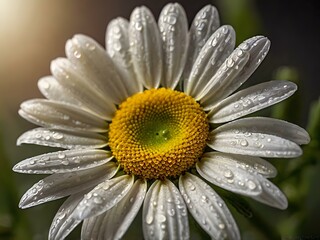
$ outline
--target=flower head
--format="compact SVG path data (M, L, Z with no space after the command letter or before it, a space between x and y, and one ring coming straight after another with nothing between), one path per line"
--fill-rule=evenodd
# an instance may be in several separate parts
M114 19L108 26L106 36L106 52L95 40L83 35L76 35L66 43L66 58L58 58L51 63L51 75L39 80L38 87L47 99L34 99L22 103L19 113L24 119L41 126L23 134L18 140L18 144L29 143L66 149L26 159L13 167L15 172L51 175L38 182L25 193L20 202L20 207L25 208L68 196L54 218L49 233L49 239L63 239L83 220L82 239L118 239L122 237L143 205L142 224L145 239L189 239L188 212L213 239L240 239L240 233L234 220L224 202L204 179L217 186L248 197L277 208L283 209L287 207L287 197L267 179L276 176L276 169L267 161L259 157L296 157L302 154L301 145L309 142L309 137L305 130L288 122L262 117L239 118L279 102L291 96L297 89L296 84L286 81L273 81L262 83L234 93L249 77L263 60L269 50L270 42L266 37L258 36L248 39L235 49L235 33L231 26L219 26L219 17L216 9L208 4L196 16L189 30L186 15L182 7L177 3L166 5L162 11L157 24L151 12L145 7L136 8L128 21L122 18Z

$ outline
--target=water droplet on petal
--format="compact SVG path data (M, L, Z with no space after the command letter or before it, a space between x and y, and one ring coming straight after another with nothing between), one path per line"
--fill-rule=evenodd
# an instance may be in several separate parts
M225 224L221 223L217 226L221 229L224 229L225 228Z
M46 90L48 90L50 87L50 83L47 81L42 81L41 84L42 88Z
M62 139L63 137L63 135L59 133L55 133L53 134L53 138L54 138L58 140Z
M170 216L174 216L175 214L175 210L173 208L168 210L168 215Z
M244 182L240 181L238 181L238 185L242 187L244 186Z
M227 61L226 66L227 64L227 67L231 68L234 64L234 62L232 58L229 58Z
M244 147L248 146L248 141L244 139L243 138L240 142L240 145Z
M67 156L63 153L59 153L58 156L59 159L63 159Z
M160 214L158 217L158 221L161 222L165 222L166 221L166 217L164 215Z
M67 160L65 160L63 161L62 162L63 165L68 165L69 163L69 161Z
M142 25L140 22L136 22L134 25L135 29L139 31L141 31L143 26Z
M252 181L250 180L246 183L248 184L248 188L251 190L254 190L256 188L256 184Z
M79 59L80 57L81 59L81 53L80 52L76 50L75 52L74 50L74 56Z
M227 178L232 178L234 175L232 171L228 169L228 171L227 169L224 173L224 176Z
M103 202L101 198L100 197L96 197L93 199L94 203L99 204L101 204Z
M147 224L151 224L153 221L153 216L154 215L150 214L146 216L146 222Z

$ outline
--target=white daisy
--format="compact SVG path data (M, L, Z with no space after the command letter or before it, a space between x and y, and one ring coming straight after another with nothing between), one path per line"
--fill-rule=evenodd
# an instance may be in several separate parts
M262 117L239 118L284 100L293 94L297 88L294 83L286 81L270 81L234 93L249 77L263 60L269 50L270 42L266 37L258 36L248 39L235 49L235 32L231 26L219 26L219 16L215 7L207 5L197 14L189 30L186 15L182 7L177 3L166 5L160 14L158 25L150 11L145 7L136 8L128 21L122 18L115 19L108 26L106 36L106 52L95 40L83 35L76 35L66 43L66 58L58 58L51 63L52 75L40 79L38 85L40 90L47 99L34 99L22 103L19 113L24 119L41 126L23 134L18 140L18 144L27 143L61 148L66 150L45 154L27 159L14 166L13 171L34 174L52 174L31 187L23 196L19 206L26 208L68 196L54 218L49 233L49 239L63 239L83 220L81 239L118 239L122 237L134 219L143 203L142 226L145 239L189 239L188 212L213 239L240 239L240 234L237 225L224 202L203 179L217 186L248 197L277 208L283 209L287 208L287 200L283 193L267 179L276 176L276 169L261 157L296 157L303 154L299 145L309 143L309 136L305 130L288 122Z

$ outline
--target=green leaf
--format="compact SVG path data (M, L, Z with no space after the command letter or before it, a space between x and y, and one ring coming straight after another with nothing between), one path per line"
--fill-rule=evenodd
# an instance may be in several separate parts
M297 124L300 122L301 110L301 97L299 93L299 91L298 90L295 94L288 99L272 107L272 112L271 114L273 118L281 119L287 121ZM274 79L281 80L286 80L291 81L295 83L299 86L299 75L297 71L293 68L284 66L285 67L279 67L274 76Z

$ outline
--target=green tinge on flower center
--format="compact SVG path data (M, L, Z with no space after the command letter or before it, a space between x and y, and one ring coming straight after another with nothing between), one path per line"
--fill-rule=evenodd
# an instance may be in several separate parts
M169 89L162 88L158 89L153 89L138 93L130 97L120 105L110 125L109 138L109 145L113 154L126 173L131 174L147 179L162 179L166 177L175 177L192 167L201 155L205 146L209 131L209 126L206 115L198 103L191 97L181 92L176 91Z

